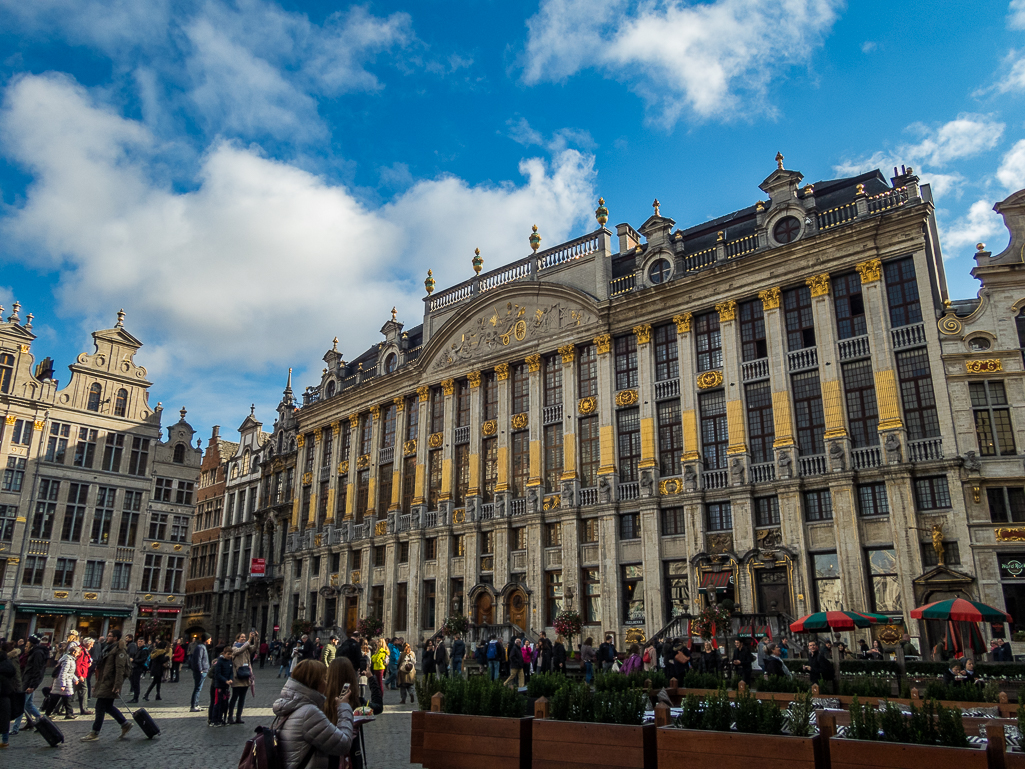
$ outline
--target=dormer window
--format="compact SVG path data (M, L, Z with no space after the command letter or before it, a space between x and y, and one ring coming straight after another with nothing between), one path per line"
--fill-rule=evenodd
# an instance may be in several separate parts
M776 242L782 245L788 244L796 240L801 231L801 225L798 219L792 216L785 216L776 223L773 229L773 236Z
M9 354L0 354L0 393L9 393L13 378L14 356Z
M180 464L184 464L185 460L185 446L181 442L175 445L173 453L173 463Z
M119 389L115 399L115 405L114 412L115 416L122 417L126 416L128 394L126 389L122 388Z
M95 412L99 412L102 392L101 384L95 383L90 387L87 405L87 410Z
M326 397L330 398L335 394L336 386L334 380L329 380L326 386Z
M391 353L385 358L384 369L385 373L388 374L392 373L396 370L397 366L397 356L395 353Z
M648 275L650 282L654 285L658 285L668 281L671 273L671 266L668 260L663 258L656 259L649 269Z

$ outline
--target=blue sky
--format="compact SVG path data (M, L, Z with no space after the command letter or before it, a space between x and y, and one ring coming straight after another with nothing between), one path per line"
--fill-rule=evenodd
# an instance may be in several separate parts
M174 410L184 404L204 438L215 423L233 432L254 402L269 426L289 366L295 367L296 390L319 379L321 357L336 335L347 358L375 342L393 304L409 328L422 320L423 276L431 267L441 288L468 278L475 246L489 269L527 254L530 225L537 223L546 247L593 229L597 197L605 196L613 222L643 223L654 197L681 228L753 203L778 151L811 182L904 162L934 186L952 296L973 296L978 285L968 274L977 240L1001 251L1008 238L991 205L1025 185L1025 2L843 3L832 0L716 0L709 2L426 0L409 4L235 1L0 0L0 304L35 314L36 356L53 356L61 379L94 328L110 327L123 306L127 328L146 342L137 358L157 384L150 398Z

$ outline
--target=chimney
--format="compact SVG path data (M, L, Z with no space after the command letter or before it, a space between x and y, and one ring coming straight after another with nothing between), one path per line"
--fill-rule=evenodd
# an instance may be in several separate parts
M640 237L636 231L627 223L616 225L617 234L619 237L619 253L624 254L634 249L640 241Z
M219 438L219 425L214 425L212 429L212 433L210 443L216 442Z

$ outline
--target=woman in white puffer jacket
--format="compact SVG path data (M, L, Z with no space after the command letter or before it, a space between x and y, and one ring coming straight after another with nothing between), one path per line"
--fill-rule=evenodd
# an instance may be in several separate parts
M296 666L273 706L276 719L274 724L282 750L286 769L326 769L328 756L345 756L349 753L353 737L353 714L351 702L355 695L351 690L338 699L338 712L337 725L331 722L321 708L325 698L322 691L326 683L326 665L316 660L304 660Z

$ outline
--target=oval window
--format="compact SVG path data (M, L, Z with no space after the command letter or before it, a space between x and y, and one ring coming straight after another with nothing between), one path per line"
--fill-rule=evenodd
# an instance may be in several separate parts
M786 216L779 220L775 225L773 229L773 236L777 243L782 244L788 244L796 240L800 232L801 225L798 219L792 216Z
M968 345L972 351L982 351L989 350L991 346L991 343L989 339L985 337L976 337L969 340Z
M649 279L652 284L658 285L668 281L671 273L671 265L667 259L661 258L654 261L649 270Z

